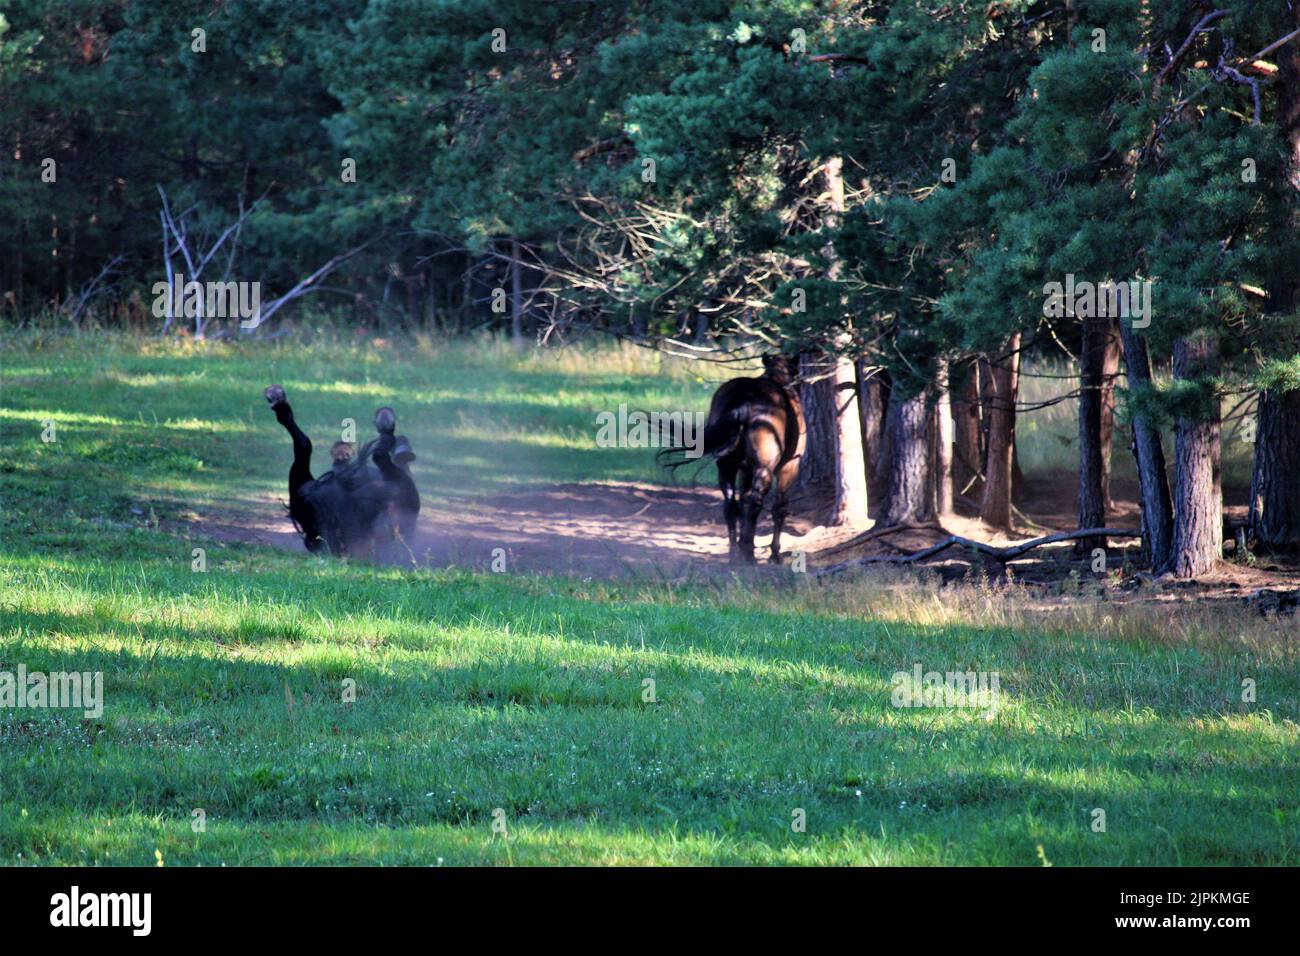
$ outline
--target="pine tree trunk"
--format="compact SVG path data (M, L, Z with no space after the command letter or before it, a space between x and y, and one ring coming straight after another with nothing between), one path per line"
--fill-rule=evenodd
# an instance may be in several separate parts
M1101 415L1102 495L1107 512L1113 511L1113 500L1111 496L1111 476L1116 404L1116 388L1120 366L1121 344L1117 320L1110 318L1104 350Z
M1280 394L1265 389L1260 396L1257 417L1255 456L1251 492L1250 524L1257 548L1274 553L1295 553L1300 551L1300 389Z
M1077 528L1106 527L1106 508L1103 467L1102 432L1105 349L1109 338L1110 318L1086 318L1082 324L1082 344L1080 354L1080 395L1078 404L1079 474ZM1095 548L1106 548L1106 539L1102 537L1078 539L1074 549L1076 554L1088 554Z
M1135 407L1132 418L1134 454L1137 459L1141 494L1141 522L1144 547L1153 570L1162 571L1168 564L1172 555L1174 530L1171 497L1161 435L1154 416ZM1129 390L1135 392L1150 388L1152 379L1151 364L1146 342L1128 322L1120 321L1120 329ZM1157 44L1152 41L1153 18L1148 0L1140 0L1137 20L1141 42L1136 52L1146 61L1148 70L1159 70ZM1139 174L1139 150L1130 150L1124 160L1127 180L1133 182Z
M469 328L473 320L473 262L467 259L461 274L462 282L461 298L458 315L458 323L461 331Z
M694 344L701 346L706 345L710 330L710 321L708 313L697 308L692 308L694 336Z
M1018 442L1015 425L1013 421L1012 436L1012 473L1013 477L1012 486L1015 493L1024 495L1029 486L1028 479L1022 469L1019 453Z
M907 398L893 395L888 413L887 426L892 452L888 502L882 522L885 526L928 521L933 517L930 469L930 426L931 416L926 394L922 392Z
M1222 499L1220 475L1220 415L1216 399L1205 417L1179 416L1176 421L1176 431L1173 545L1167 569L1179 578L1191 578L1211 571L1222 555ZM1174 345L1174 371L1176 378L1186 381L1213 374L1217 369L1217 342L1204 332L1177 339Z
M514 342L521 343L523 339L523 306L522 281L520 260L521 250L519 242L513 238L510 245L511 253L510 273L512 289L511 294L511 337Z
M1134 450L1139 474L1144 544L1151 567L1158 570L1168 562L1173 536L1172 504L1161 434L1149 415L1139 408L1134 410L1132 423L1134 438ZM1121 322L1121 334L1129 389L1149 386L1152 378L1150 361L1145 341L1130 325Z
M879 489L878 493L882 501L888 494L892 470L892 443L888 428L888 413L893 393L893 381L888 371L882 370L872 380L879 387L880 417L880 438L878 454L876 458L868 463L870 482Z
M980 363L968 362L960 385L952 394L961 396L953 404L955 446L954 450L956 493L960 495L977 492L982 478L985 457L983 443L982 409L980 383Z
M800 358L800 397L806 425L806 438L805 453L799 470L798 487L805 493L814 490L824 491L835 476L835 433L832 388L830 380L825 378L815 379L826 372L826 355L819 353L801 353Z
M946 359L939 359L937 368L936 400L933 407L933 420L932 424L933 498L932 506L935 513L941 517L952 513L954 500L953 471L954 424L949 382L949 364Z
M831 482L833 500L825 523L832 527L861 525L868 521L867 487L862 428L859 414L856 366L853 360L842 355L852 342L849 333L836 337L834 345L837 354L823 354L816 357L816 372L825 378L814 399L828 407L820 412L824 449L816 453L819 469ZM828 230L832 235L845 208L841 159L833 156L824 166L824 179L829 201L829 212L824 219ZM827 263L826 278L837 280L842 270L842 262L830 241L822 249ZM813 449L814 436L809 432L807 447Z
M832 397L835 414L835 447L834 502L826 523L831 527L863 525L868 521L868 492L857 391L856 366L852 359L840 356L834 359L835 371L831 380L833 384Z
M1018 391L1021 334L1017 332L1008 343L1008 353L993 367L989 402L988 449L985 484L980 517L986 524L999 529L1010 529L1015 419L1015 407Z
M887 407L884 386L881 377L883 373L868 374L868 367L865 360L859 360L857 367L859 387L859 414L862 430L862 441L869 495L874 498L881 496L887 486L887 473L881 469L881 458L887 447L885 436L885 420Z
M1266 389L1259 397L1254 468L1251 493L1250 526L1257 547L1267 551L1293 553L1300 551L1300 391L1279 393ZM1282 187L1291 203L1292 228L1300 227L1300 45L1293 42L1280 49L1277 55L1279 69L1277 87L1279 125L1286 144L1287 159ZM1292 314L1299 296L1294 262L1286 261L1269 280L1269 294L1273 313ZM1293 6L1290 27L1300 29L1300 6Z

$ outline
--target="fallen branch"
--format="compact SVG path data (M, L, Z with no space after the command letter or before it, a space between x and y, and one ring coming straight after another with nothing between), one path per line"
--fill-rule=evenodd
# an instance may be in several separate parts
M822 554L827 555L850 549L874 539L885 536L908 531L925 530L945 530L938 522L933 520L922 522L906 522L899 524L877 527L858 535L851 539L824 550Z
M813 574L817 576L839 573L854 567L876 563L897 563L908 564L922 561L954 546L961 545L991 557L1003 564L1015 559L1032 550L1044 545L1083 538L1100 537L1141 537L1141 531L1130 529L1102 528L1091 528L1056 533L1007 547L998 547L956 535L952 535L932 546L910 554L891 556L870 556L816 570Z
M241 329L250 330L255 329L268 320L283 306L306 294L320 290L324 287L311 288L313 283L362 251L379 237L375 237L365 243L333 257L314 272L301 280L286 293L275 299L265 308L259 306L257 315L240 323Z

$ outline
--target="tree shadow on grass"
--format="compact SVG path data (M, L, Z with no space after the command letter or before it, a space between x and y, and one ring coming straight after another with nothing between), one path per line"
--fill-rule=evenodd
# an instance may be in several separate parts
M1163 765L1151 756L1166 751L1179 729L1152 724L1117 750L1100 739L1068 747L1032 727L979 724L936 729L926 713L892 714L877 694L840 694L843 704L867 707L861 727L846 726L836 708L821 706L822 687L755 686L753 663L720 671L703 660L683 660L677 677L665 677L662 704L646 707L631 670L566 667L564 645L499 663L431 667L354 656L325 667L162 651L159 645L239 642L238 628L204 629L135 622L106 623L103 615L41 615L26 624L83 637L121 626L143 643L140 652L34 649L28 667L103 668L108 698L126 697L122 711L106 710L107 732L65 747L65 762L37 766L0 800L171 813L196 800L230 819L360 820L393 826L429 819L465 826L482 825L494 807L543 825L594 812L622 824L656 826L665 819L696 829L774 840L772 825L796 805L850 834L888 831L894 840L956 839L962 828L1024 836L1101 805L1113 818L1144 821L1138 859L1174 860L1151 838L1161 827L1183 842L1199 834L1227 860L1268 854L1231 830L1248 818L1254 829L1269 825L1274 805L1295 788L1297 769L1280 749L1236 768ZM6 749L15 760L58 739L27 729L6 734ZM337 696L340 673L352 674L360 692L356 704L344 705ZM1052 773L1071 778L1086 768L1085 782L1052 781ZM1087 843L1077 841L1080 862L1095 858ZM1228 731L1247 751L1248 734Z

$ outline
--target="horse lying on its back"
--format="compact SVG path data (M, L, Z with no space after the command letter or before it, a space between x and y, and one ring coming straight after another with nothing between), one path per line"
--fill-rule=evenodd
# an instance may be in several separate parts
M395 435L396 419L391 407L378 409L374 420L380 437L365 444L353 460L349 443L336 442L331 451L334 468L315 479L310 471L311 441L297 425L283 388L272 384L264 393L278 420L293 440L294 457L289 474L289 515L309 551L315 552L326 546L336 556L371 550L378 542L399 537L404 541L410 538L420 506L419 496L409 471L409 463L416 458L406 438Z
M801 405L794 388L798 360L790 356L770 355L763 356L764 374L759 378L735 378L720 386L712 400L703 436L703 453L712 456L717 463L719 485L722 492L732 560L754 561L754 540L757 521L769 490L775 490L772 505L773 531L771 562L781 564L780 539L784 524L789 491L796 479L804 449L805 431ZM667 461L668 468L681 467L685 460ZM674 451L666 448L661 457Z

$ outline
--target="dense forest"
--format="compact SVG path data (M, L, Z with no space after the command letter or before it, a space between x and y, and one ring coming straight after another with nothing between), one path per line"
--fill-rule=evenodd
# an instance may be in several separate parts
M133 3L122 0L25 0L0 4L0 313L6 323L49 321L77 330L119 325L198 338L283 335L321 315L361 326L462 336L487 329L532 348L613 335L705 361L730 362L759 348L799 355L810 441L805 479L832 489L829 524L860 521L870 495L891 525L927 522L965 495L994 529L1012 523L1019 375L1026 357L1063 358L1079 386L1059 400L1078 404L1079 529L1106 529L1111 465L1129 435L1140 478L1144 548L1154 570L1183 578L1201 575L1222 555L1227 533L1257 552L1300 550L1300 8L1274 0L1017 0L870 2L827 0L540 2L533 0L335 0ZM260 283L258 320L242 323L205 306L167 310L177 279ZM1225 530L1219 461L1228 424L1255 442L1248 524Z

